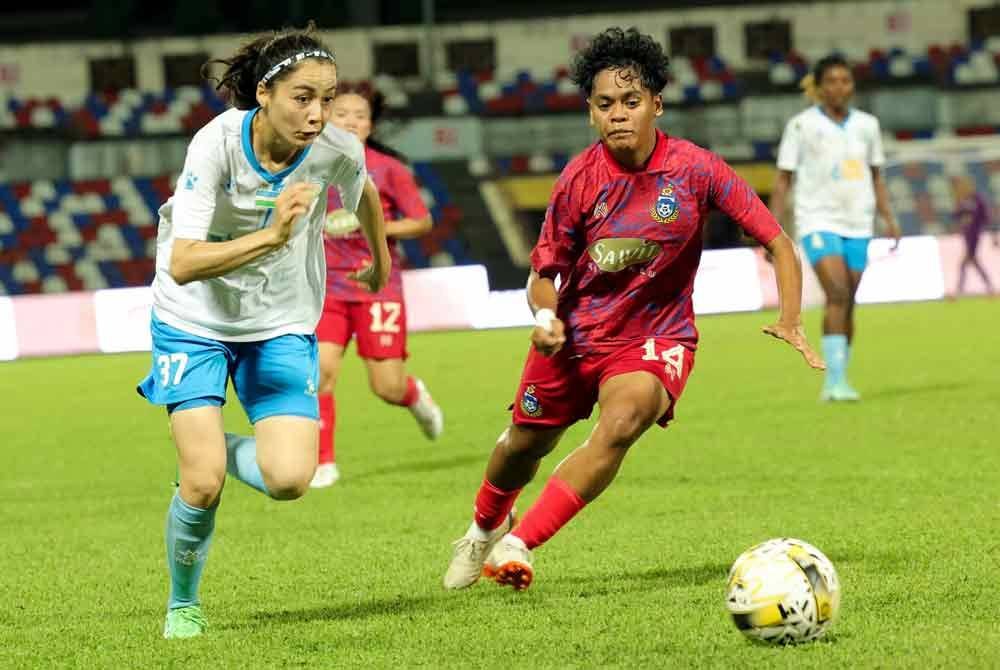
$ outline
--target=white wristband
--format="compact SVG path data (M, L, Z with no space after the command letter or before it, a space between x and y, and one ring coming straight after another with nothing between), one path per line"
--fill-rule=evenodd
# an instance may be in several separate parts
M556 318L556 314L552 309L546 308L542 308L535 312L535 322L536 326L548 332L552 332L552 323Z

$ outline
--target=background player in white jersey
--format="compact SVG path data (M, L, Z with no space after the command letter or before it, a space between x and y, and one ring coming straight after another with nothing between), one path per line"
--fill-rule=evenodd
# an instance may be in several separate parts
M890 236L899 239L900 231L890 207L888 192L880 170L885 161L878 120L874 116L849 106L854 90L853 76L846 62L840 56L829 56L819 60L802 85L807 95L816 105L796 115L786 125L778 151L778 173L770 204L772 212L780 221L785 210L788 191L794 180L794 222L798 237L826 295L823 329L823 356L828 366L821 400L859 400L859 395L847 382L846 371L854 329L855 295L867 262L868 243L873 235L876 213L881 217Z
M390 263L379 195L367 179L362 144L352 135L327 124L338 79L333 53L315 38L313 24L303 31L291 30L259 37L222 62L227 67L218 84L236 107L219 115L193 137L174 195L161 207L151 328L153 340L152 372L137 388L151 403L167 406L179 463L179 489L168 510L166 540L171 585L164 635L167 639L201 635L206 628L197 590L214 529L214 519L227 473L279 501L303 496L315 471L317 448L317 350L314 332L322 309L326 276L322 235L327 187L332 184L340 188L345 208L356 211L372 254L372 263L354 274L371 292L381 289L389 279ZM224 433L221 410L229 378L254 428L253 438Z

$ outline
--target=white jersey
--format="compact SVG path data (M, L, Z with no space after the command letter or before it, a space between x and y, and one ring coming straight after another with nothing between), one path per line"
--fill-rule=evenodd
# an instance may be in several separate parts
M778 151L777 168L794 173L794 212L798 238L817 231L830 232L845 237L869 237L873 235L876 210L875 195L871 168L882 166L885 162L879 122L873 115L854 109L849 110L848 116L839 124L824 113L820 107L815 106L796 115L786 125Z
M220 114L197 133L189 145L184 167L172 197L160 208L155 278L152 285L154 315L167 324L193 334L223 341L250 341L268 339L284 334L313 334L321 314L327 284L323 236L327 188L331 183L339 188L344 206L354 212L359 204L367 176L363 146L355 136L328 124L314 142L287 168L273 175L260 165L251 146L251 124L255 111L231 110ZM220 277L178 285L168 272L174 240L227 241L268 226L274 214L274 200L284 187L300 182L313 182L320 193L307 214L298 220L286 245Z

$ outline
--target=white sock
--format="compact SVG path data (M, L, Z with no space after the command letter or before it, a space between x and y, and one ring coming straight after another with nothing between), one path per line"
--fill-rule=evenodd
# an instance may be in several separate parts
M491 531L485 530L478 526L474 520L470 526L465 536L474 540L485 541L489 540L491 536Z
M523 540L515 535L508 533L503 537L501 541L512 545L520 548L527 551L527 547Z

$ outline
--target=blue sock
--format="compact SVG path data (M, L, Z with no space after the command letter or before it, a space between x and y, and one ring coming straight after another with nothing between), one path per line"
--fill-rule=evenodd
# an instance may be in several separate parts
M269 496L271 495L266 486L256 458L256 442L254 437L242 436L226 433L225 438L227 453L227 472L236 479Z
M171 580L171 586L167 609L173 609L199 604L198 588L213 534L217 504L208 509L200 509L186 504L176 492L168 509L166 524L166 541L167 559Z
M847 336L839 333L834 335L823 335L822 340L823 354L827 368L825 386L830 387L843 382L847 360Z

